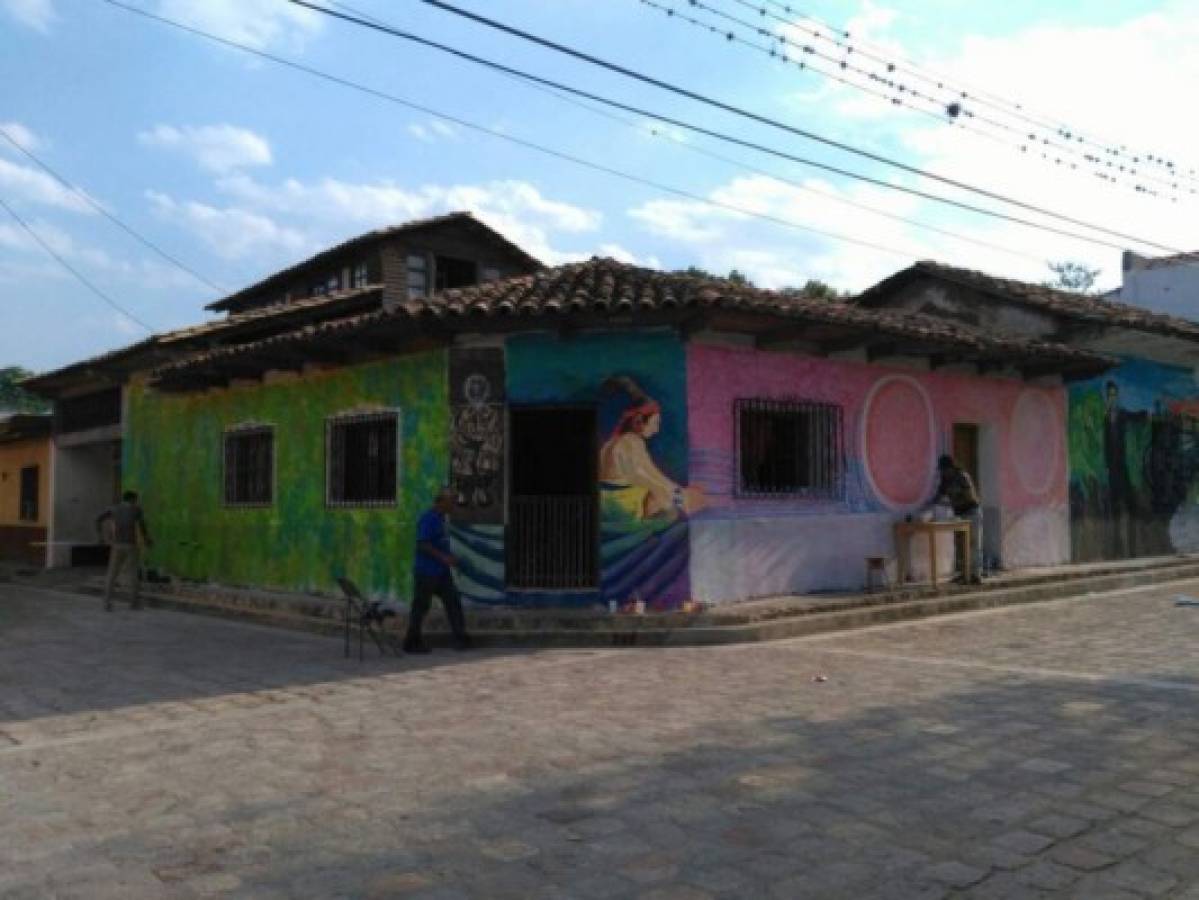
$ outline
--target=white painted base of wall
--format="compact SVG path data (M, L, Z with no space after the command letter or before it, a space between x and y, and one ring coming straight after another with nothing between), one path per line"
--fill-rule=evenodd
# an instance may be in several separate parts
M694 598L711 603L771 596L828 591L856 591L866 587L866 557L880 556L887 559L889 579L896 579L896 552L892 527L897 518L892 513L746 518L701 518L691 521L691 588ZM1062 507L988 516L988 521L1003 522L999 547L1003 563L1009 569L1067 564L1070 552L1068 511ZM917 582L929 579L928 541L917 537L911 544L912 575ZM947 534L937 537L938 566L941 578L951 577L954 564L953 536Z
M881 556L887 559L889 578L896 578L896 552L892 529L896 517L890 514L849 514L784 517L694 520L691 524L691 595L708 603L798 593L860 590L865 586L867 557ZM929 569L926 540L916 540L912 546L913 577L926 580ZM951 574L953 563L952 537L947 535L938 538L939 568L943 577Z

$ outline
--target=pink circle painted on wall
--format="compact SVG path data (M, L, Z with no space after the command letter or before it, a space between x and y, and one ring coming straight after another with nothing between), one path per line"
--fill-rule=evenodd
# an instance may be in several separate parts
M1045 494L1052 487L1060 465L1061 429L1058 412L1051 398L1043 391L1028 388L1018 397L1012 416L1008 441L1010 457L1019 482L1029 493L1037 495Z
M876 495L884 504L893 509L913 508L927 500L932 487L936 441L932 404L925 390L915 379L905 376L886 376L874 384L865 401L862 414L862 452L865 474Z

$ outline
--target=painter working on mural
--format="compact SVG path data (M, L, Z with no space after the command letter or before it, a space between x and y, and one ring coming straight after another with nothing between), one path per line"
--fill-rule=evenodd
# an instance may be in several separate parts
M112 598L114 587L123 569L130 568L132 609L141 609L140 590L140 552L138 540L139 534L146 547L152 546L143 511L139 504L137 491L127 490L122 496L122 501L101 513L96 520L96 528L101 541L109 543L109 561L105 592L105 608L108 612L113 610ZM109 535L105 534L107 524Z
M977 491L970 475L956 464L950 455L942 455L938 461L939 481L932 504L948 503L956 516L970 521L970 547L966 549L971 553L971 583L980 583L983 569L983 515ZM964 567L959 563L958 569L964 572Z

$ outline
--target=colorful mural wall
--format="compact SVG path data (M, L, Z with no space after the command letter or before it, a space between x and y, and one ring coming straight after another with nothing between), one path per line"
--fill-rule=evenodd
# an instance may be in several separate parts
M449 428L445 353L432 352L366 365L290 378L273 383L188 394L162 394L134 384L129 390L128 425L123 462L125 487L140 490L155 542L146 564L176 576L233 585L257 585L299 590L335 590L335 576L346 574L372 595L409 598L415 521L447 474ZM325 419L331 415L382 408L400 409L400 470L396 506L331 508L326 505ZM223 504L222 442L225 429L253 423L274 425L275 500L266 507L228 507Z
M594 411L594 441L579 452L590 453L599 530L598 584L588 589L511 591L505 577L505 528L498 525L455 525L456 545L464 562L459 581L465 595L476 602L539 605L645 604L647 608L667 609L679 606L690 597L688 518L704 507L704 496L687 483L687 417L686 358L683 345L673 333L663 332L588 334L562 339L544 334L512 337L506 346L507 398L512 409L565 408ZM577 444L564 434L559 441L547 435L548 451Z
M1199 551L1199 385L1192 371L1143 360L1129 360L1104 376L1072 386L1069 395L1070 508L1073 558L1078 562Z
M858 589L864 584L866 556L895 557L892 523L928 502L935 488L935 459L948 450L954 422L979 425L981 482L987 556L1011 568L1066 562L1069 553L1063 389L1033 387L1015 380L885 369L876 365L763 352L741 347L693 344L688 347L690 476L709 502L691 520L691 587L698 600L721 600L830 589ZM737 487L735 401L751 399L799 399L842 409L844 458L840 489L825 496L770 498L740 496Z

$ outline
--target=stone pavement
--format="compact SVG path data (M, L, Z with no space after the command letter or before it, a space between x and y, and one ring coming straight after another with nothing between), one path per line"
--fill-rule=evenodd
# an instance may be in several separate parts
M647 898L1144 897L1199 897L1199 609L1173 606L1174 585L772 643L701 648L440 652L424 658L343 660L337 640L164 611L102 613L97 599L0 583L0 897L162 897Z

